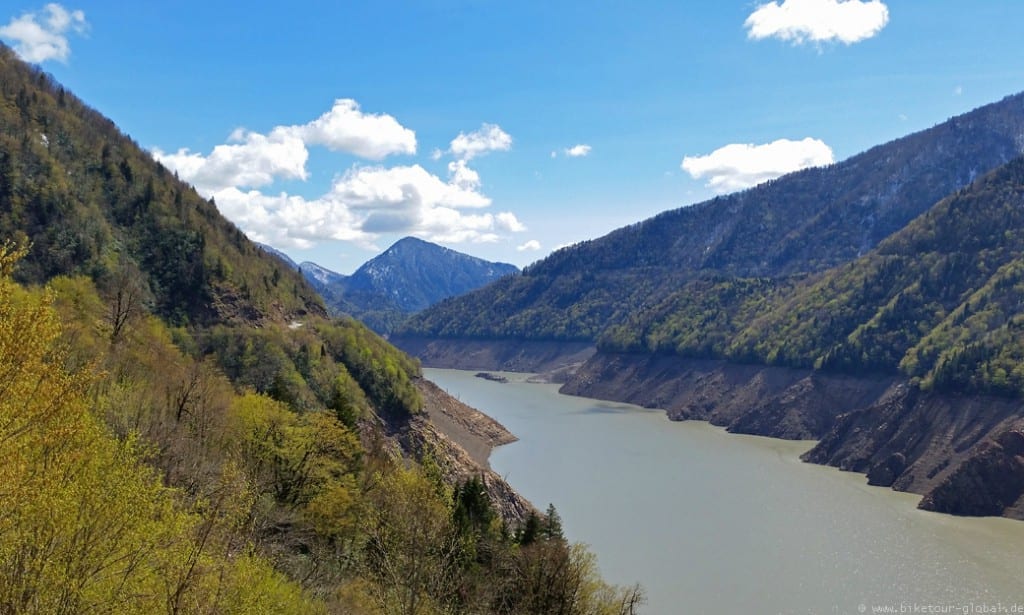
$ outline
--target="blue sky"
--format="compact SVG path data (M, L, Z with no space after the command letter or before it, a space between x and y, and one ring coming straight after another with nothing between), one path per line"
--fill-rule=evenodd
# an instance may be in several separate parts
M602 235L615 228L809 165L834 161L1024 89L1024 3L1017 1L778 0L774 2L604 2L441 0L354 2L231 3L218 1L161 3L66 2L50 4L15 1L0 18L0 39L46 70L202 191L253 238L269 242L294 257L347 273L404 235L416 235L477 256L525 265L566 244Z

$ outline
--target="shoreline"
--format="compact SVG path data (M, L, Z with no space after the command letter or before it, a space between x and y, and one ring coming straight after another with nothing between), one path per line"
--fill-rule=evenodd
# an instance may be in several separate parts
M446 392L424 376L420 389L429 402L425 404L425 410L431 422L448 438L463 449L475 463L485 469L490 470L489 457L495 447L518 441L517 437L499 422L482 411L466 404Z
M700 420L724 428L729 432L790 440L812 440L816 444L801 457L801 461L863 475L866 485L884 487L918 496L920 509L960 516L992 516L1024 521L1024 495L1011 483L1009 495L1003 485L1005 475L1024 467L1024 419L1020 419L1020 403L1011 400L916 394L898 377L863 378L778 367L732 364L722 361L636 355L591 355L580 364L578 350L573 344L560 357L551 344L540 344L545 365L557 373L526 369L520 362L530 351L530 343L515 343L518 366L503 362L453 366L431 360L423 361L429 367L518 374L532 381L561 384L561 394L603 401L627 403L661 411L672 421ZM448 341L446 351L450 356L459 344Z

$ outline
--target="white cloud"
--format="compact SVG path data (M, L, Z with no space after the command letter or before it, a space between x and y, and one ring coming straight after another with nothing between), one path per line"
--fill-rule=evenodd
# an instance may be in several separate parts
M314 246L318 241L333 239L354 242L366 248L371 248L374 236L361 230L355 215L345 207L340 207L325 198L310 201L298 196L281 193L277 195L267 195L255 190L245 191L233 187L217 192L214 196L220 211L246 232L250 238L279 247L306 249Z
M963 87L959 85L954 88L953 92L955 96L961 96L963 93Z
M436 161L441 159L443 155L443 152L439 149L438 148L434 148L431 153L430 156L431 159Z
M359 104L351 99L337 99L331 110L305 125L289 127L285 129L302 139L307 145L322 145L333 151L345 151L367 159L378 160L392 154L416 154L417 145L414 131L404 127L392 116L384 114L366 114L361 112Z
M483 210L491 205L491 199L481 192L480 174L467 163L476 154L509 147L511 140L499 127L485 125L480 131L459 137L464 140L463 156L448 165L448 179L442 179L417 164L391 167L355 165L334 179L329 191L316 199L282 193L275 196L262 191L278 180L307 180L308 145L321 145L370 158L416 151L415 134L388 115L363 114L354 100L338 99L331 110L308 124L276 127L266 135L242 129L234 130L226 143L215 147L208 155L182 149L170 154L154 148L152 156L190 183L204 196L214 198L222 212L253 238L280 247L308 248L323 240L351 241L370 248L376 238L385 233L415 235L434 241L454 243L497 241L502 234L526 231L526 227L510 212L491 213Z
M451 183L464 189L473 190L477 189L480 185L480 178L478 173L474 170L468 167L465 160L457 160L449 163L448 167Z
M680 167L696 179L708 177L707 186L719 192L729 192L749 187L794 171L810 167L829 164L834 161L832 149L820 140L807 137L800 141L781 139L763 145L743 144L729 144L703 156L684 157Z
M169 154L155 148L152 153L156 159L177 172L182 179L191 183L202 193L208 195L229 187L256 188L268 185L279 179L308 179L305 166L309 156L307 145L322 145L331 150L342 150L362 157L376 160L395 153L416 153L415 133L399 124L392 116L384 114L363 114L354 99L338 99L327 113L306 124L275 127L266 135L238 128L229 136L227 144L218 145L207 156L184 149Z
M512 137L497 125L484 123L479 130L466 134L461 132L450 142L450 151L458 159L469 160L479 155L492 151L507 151L511 149L512 143Z
M495 215L495 226L500 230L511 232L522 232L528 229L527 227L519 221L513 213L509 212L501 212Z
M305 168L308 152L303 141L286 130L276 129L268 136L239 129L233 132L229 140L235 142L216 146L207 157L184 148L172 154L165 153L158 149L153 149L153 156L167 167L176 171L182 179L191 183L202 193L209 194L229 187L254 188L269 185L277 179L307 179L308 174Z
M12 18L9 24L0 28L0 37L13 43L13 49L22 59L28 62L39 63L50 60L66 61L70 55L70 46L66 35L69 31L80 34L84 33L89 27L82 10L69 11L58 3L49 3L39 12L27 12L16 18Z
M879 0L782 0L781 4L775 1L760 4L744 23L750 39L761 39L773 37L796 44L838 41L849 45L873 37L885 27L889 18L888 7Z
M451 208L482 208L491 205L491 200L477 191L477 186L469 182L458 183L444 181L417 165L386 168L382 167L354 167L335 181L330 194L331 198L354 209L375 210L382 209L389 210L421 204L427 207L441 206ZM476 175L471 169L467 169L471 174Z
M569 157L583 157L588 156L592 149L590 145L584 144L578 144L564 150L565 155Z
M530 240L521 245L517 246L516 250L520 252L529 251L538 251L541 249L541 245L539 241L535 240Z
M428 172L419 165L386 168L375 166L357 166L335 179L329 192L313 200L284 193L275 196L252 190L245 191L231 187L204 194L215 199L220 210L254 239L280 247L309 248L321 241L331 240L351 241L369 249L377 237L385 233L416 235L431 241L452 243L497 241L501 233L522 232L525 228L511 212L491 213L478 211L491 205L491 200L479 192L472 182L457 183L457 173L447 182ZM471 169L460 167L466 171L475 174Z

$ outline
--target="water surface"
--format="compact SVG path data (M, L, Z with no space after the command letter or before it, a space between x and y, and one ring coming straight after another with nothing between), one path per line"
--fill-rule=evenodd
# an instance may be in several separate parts
M865 476L800 462L798 456L813 444L730 434L703 422L670 422L661 411L557 394L557 385L527 383L522 374L505 374L512 381L502 384L474 377L472 372L426 369L426 376L453 395L497 419L521 439L493 451L492 468L541 510L553 502L563 517L568 539L590 543L607 580L620 584L643 583L650 599L644 613L872 613L872 607L939 607L950 613L982 613L983 607L1006 606L1006 612L1024 612L1024 522L996 518L966 519L916 510L918 496L865 485Z

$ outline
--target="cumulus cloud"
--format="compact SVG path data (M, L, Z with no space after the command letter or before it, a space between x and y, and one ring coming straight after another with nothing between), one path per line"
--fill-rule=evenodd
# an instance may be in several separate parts
M516 247L517 251L521 252L530 251L538 251L541 249L541 245L539 241L535 240L530 240Z
M322 145L333 151L345 151L367 159L378 160L392 154L416 154L417 145L414 131L404 127L392 116L384 114L366 114L361 111L358 103L351 99L339 99L334 102L332 109L315 120L304 125L285 128L308 145Z
M449 163L447 179L432 174L417 164L388 167L357 164L335 177L328 192L314 199L284 193L268 195L266 188L278 180L308 180L309 146L318 145L375 160L394 153L415 153L415 133L385 114L366 114L352 99L338 99L328 112L307 124L274 127L267 135L237 128L223 144L204 155L184 149L169 154L154 148L152 155L207 197L215 199L221 211L254 239L284 248L307 248L326 240L350 241L369 248L382 233L413 234L429 240L452 243L497 241L503 233L525 232L526 228L512 212L482 212L493 203L482 191L479 173L468 165L473 156L497 149L508 149L512 139L497 126L485 125L479 131L458 137L461 157Z
M835 161L830 147L820 140L809 137L799 141L780 139L763 145L743 144L729 144L703 156L685 156L680 167L695 179L708 178L707 186L719 192L729 192L749 187L794 171L810 167L825 165Z
M590 145L584 144L578 144L564 150L565 155L569 157L584 157L588 156L592 149Z
M478 182L475 172L464 166L456 168L447 182L428 172L418 165L387 168L379 167L355 167L336 179L329 193L320 199L312 210L316 215L306 215L305 219L281 221L300 239L311 241L319 239L342 238L335 235L339 226L345 228L348 236L356 239L386 233L414 234L435 241L453 242L498 240L496 232L510 230L519 223L512 214L466 213L465 209L481 209L491 205L491 200L478 191Z
M416 133L400 124L392 116L384 114L365 114L353 99L338 99L327 113L306 124L274 127L267 135L236 128L226 144L218 145L207 156L183 148L174 153L166 153L158 149L153 150L154 158L177 172L181 178L193 184L200 192L208 195L229 187L257 188L271 184L278 179L307 179L306 163L309 156L308 146L319 145L335 151L343 151L374 160L396 153L416 153Z
M449 163L448 167L451 183L468 190L476 190L480 185L480 178L478 173L474 170L469 168L465 160L459 160Z
M492 151L507 151L511 149L512 143L512 137L497 125L484 123L481 128L468 134L461 133L450 142L450 151L457 158L467 161L479 155Z
M521 231L525 228L511 212L491 213L478 211L491 205L491 199L479 192L477 183L467 178L476 172L463 166L456 169L447 182L417 165L384 168L379 166L355 166L334 180L330 190L319 198L310 199L288 194L269 195L257 190L243 190L236 186L204 191L204 195L215 199L220 210L254 239L282 248L308 248L321 241L332 240L350 241L369 248L381 233L394 233L416 235L432 241L456 243L497 241L501 233Z
M66 62L71 52L67 34L72 33L82 34L89 28L83 11L79 10L70 11L56 3L49 3L39 12L27 12L12 20L6 26L0 27L0 37L13 43L13 50L26 62L40 63L50 60Z
M229 140L233 142L216 146L208 156L182 149L172 154L165 153L158 149L153 150L153 156L166 166L178 172L181 178L191 183L202 193L209 194L230 187L254 188L269 185L277 179L307 179L308 175L305 167L309 154L303 141L286 130L276 129L267 135L241 130L234 131Z
M782 0L781 3L774 1L762 4L747 18L744 24L751 39L776 38L796 44L838 41L848 45L870 38L878 34L888 22L889 15L887 6L879 0Z
M495 226L500 230L511 232L521 232L527 230L527 227L519 221L513 213L509 212L502 212L495 215Z

